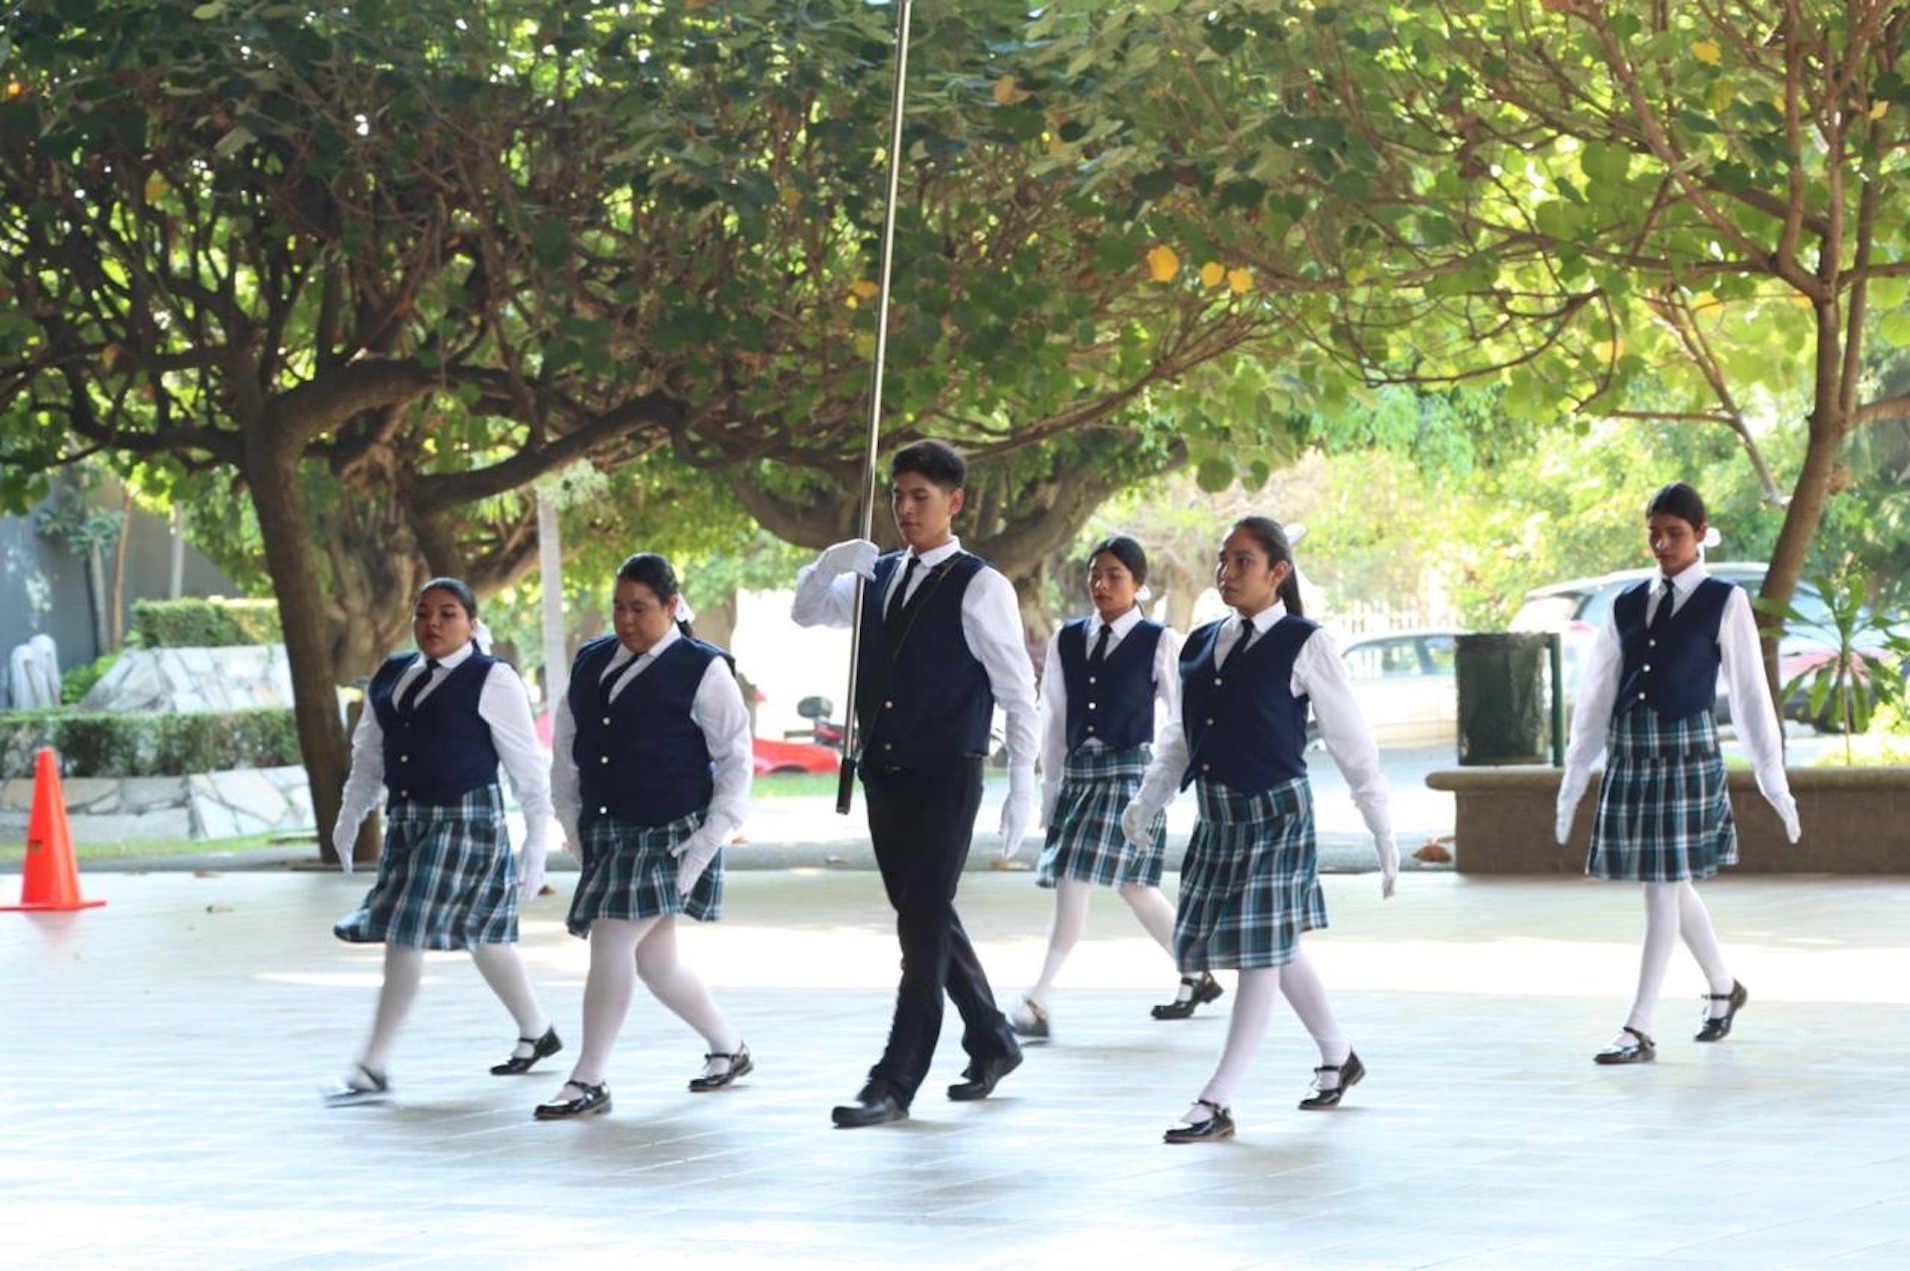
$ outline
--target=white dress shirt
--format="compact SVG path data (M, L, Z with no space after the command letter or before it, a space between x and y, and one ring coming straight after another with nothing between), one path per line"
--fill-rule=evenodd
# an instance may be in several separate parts
M1370 834L1390 845L1392 839L1389 787L1382 771L1378 749L1348 685L1344 665L1331 636L1323 629L1315 629L1298 651L1288 687L1293 696L1308 696L1327 752L1346 779L1352 797ZM1152 813L1166 807L1178 790L1190 757L1184 730L1177 727L1158 745L1138 796ZM1287 613L1283 602L1277 601L1244 624L1238 618L1227 620L1216 639L1215 662L1222 666L1249 624L1257 640Z
M492 665L480 693L478 712L490 728L491 738L523 814L526 827L525 851L529 856L546 850L552 805L547 766L535 732L526 688L514 668L499 660ZM339 821L355 829L380 799L384 787L383 734L376 711L367 700L352 738L350 772L344 788ZM420 690L412 704L426 700L446 682L450 671L463 663L474 651L470 644L438 661L442 672ZM393 690L393 701L402 700L410 684L427 670L421 657L401 674Z
M1043 808L1054 807L1065 768L1068 698L1057 634L1048 644L1040 686L1040 755ZM1156 708L1156 750L1167 732L1179 732L1180 677L1177 663L1184 638L1172 628L1164 627L1157 643L1153 662ZM1109 624L1111 630L1105 655L1109 656L1144 618L1138 605ZM1099 623L1088 629L1089 651L1099 638ZM1101 746L1099 739L1089 739L1084 745Z
M753 748L749 716L740 688L725 658L716 657L707 665L692 703L690 717L702 733L712 760L715 789L700 833L724 843L743 825L753 771ZM559 700L553 720L553 752L551 764L551 790L557 818L572 848L580 848L581 782L573 756L576 727L567 694ZM673 625L659 641L640 655L619 644L600 676L612 686L607 700L615 701L646 673L656 659L683 636ZM634 660L636 668L624 673Z
M1731 699L1733 723L1739 740L1753 760L1758 789L1788 823L1796 814L1783 762L1782 733L1764 674L1761 647L1748 593L1734 584L1722 615L1718 637L1722 674ZM1560 808L1574 807L1587 787L1592 766L1605 747L1624 663L1614 610L1608 609L1588 658L1575 708L1560 794ZM1673 614L1677 613L1709 573L1701 558L1671 579ZM1645 619L1648 626L1661 603L1662 588L1655 582L1647 599Z
M1019 610L1012 584L999 571L987 566L972 576L962 598L962 628L966 647L985 669L994 698L1004 711L1004 728L1010 768L1024 767L1031 775L1037 754L1036 699L1033 671L1025 647ZM799 571L791 613L798 626L850 627L853 621L858 574L822 575L813 563ZM951 537L949 542L922 554L909 586L911 594L933 567L961 552L960 538ZM866 603L882 603L885 614L891 597L870 598ZM896 581L906 566L906 560L897 568Z

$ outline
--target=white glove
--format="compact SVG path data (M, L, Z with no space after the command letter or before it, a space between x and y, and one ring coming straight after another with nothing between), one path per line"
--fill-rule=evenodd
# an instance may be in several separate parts
M1382 899L1389 899L1394 895L1398 878L1400 863L1399 853L1391 835L1375 835L1375 843L1382 872Z
M345 818L341 816L335 821L332 842L341 873L348 876L352 874L354 869L354 854L358 828L356 823L348 824Z
M1568 846L1575 817L1575 809L1562 807L1556 813L1555 840L1561 846Z
M1018 764L1011 768L1008 796L1003 805L1000 829L1002 840L1002 860L1011 859L1016 855L1034 819L1036 800L1036 781L1032 764Z
M1137 797L1128 803L1121 816L1121 826L1125 839L1138 847L1145 847L1148 842L1148 827L1155 814L1141 798Z
M851 573L873 580L875 563L879 553L875 543L865 539L854 539L830 546L819 557L816 568L821 573L832 576Z
M705 826L695 831L671 849L671 855L679 859L679 868L676 880L677 889L682 896L688 897L720 849L721 837Z
M1783 821L1788 842L1793 845L1797 844L1801 837L1801 824L1794 806L1783 815Z
M533 845L527 842L521 854L519 872L520 894L524 900L534 899L545 885L547 849L542 843Z

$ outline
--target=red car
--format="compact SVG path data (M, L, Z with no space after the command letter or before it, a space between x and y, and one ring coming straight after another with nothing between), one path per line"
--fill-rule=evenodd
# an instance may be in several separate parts
M776 773L835 773L840 766L840 756L834 749L808 742L780 741L756 737L753 742L754 773L758 776Z

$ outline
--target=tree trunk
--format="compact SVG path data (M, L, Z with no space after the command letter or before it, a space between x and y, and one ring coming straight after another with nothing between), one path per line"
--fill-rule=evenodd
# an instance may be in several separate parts
M339 713L335 665L312 532L297 476L297 449L272 445L267 427L255 427L246 433L245 477L258 521L268 571L277 601L291 678L297 735L308 776L322 859L335 860L330 835L340 809L349 756ZM356 859L366 859L366 834L361 832Z

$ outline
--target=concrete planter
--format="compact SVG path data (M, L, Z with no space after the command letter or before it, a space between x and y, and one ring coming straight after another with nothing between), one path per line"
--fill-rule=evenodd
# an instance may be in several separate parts
M311 829L314 823L306 771L301 765L170 777L110 778L67 778L62 784L74 846L147 840L212 840L267 833L287 833ZM32 807L33 781L23 779L0 782L0 842L23 841Z
M1781 822L1757 790L1752 771L1733 767L1726 775L1739 838L1739 871L1761 873L1910 874L1910 766L1875 767L1791 769L1788 774L1803 830L1801 843L1787 844ZM1583 872L1601 773L1596 772L1579 806L1569 846L1561 848L1553 839L1554 816L1561 771L1548 766L1466 768L1433 772L1425 778L1430 788L1455 794L1455 869L1464 874L1578 874Z

